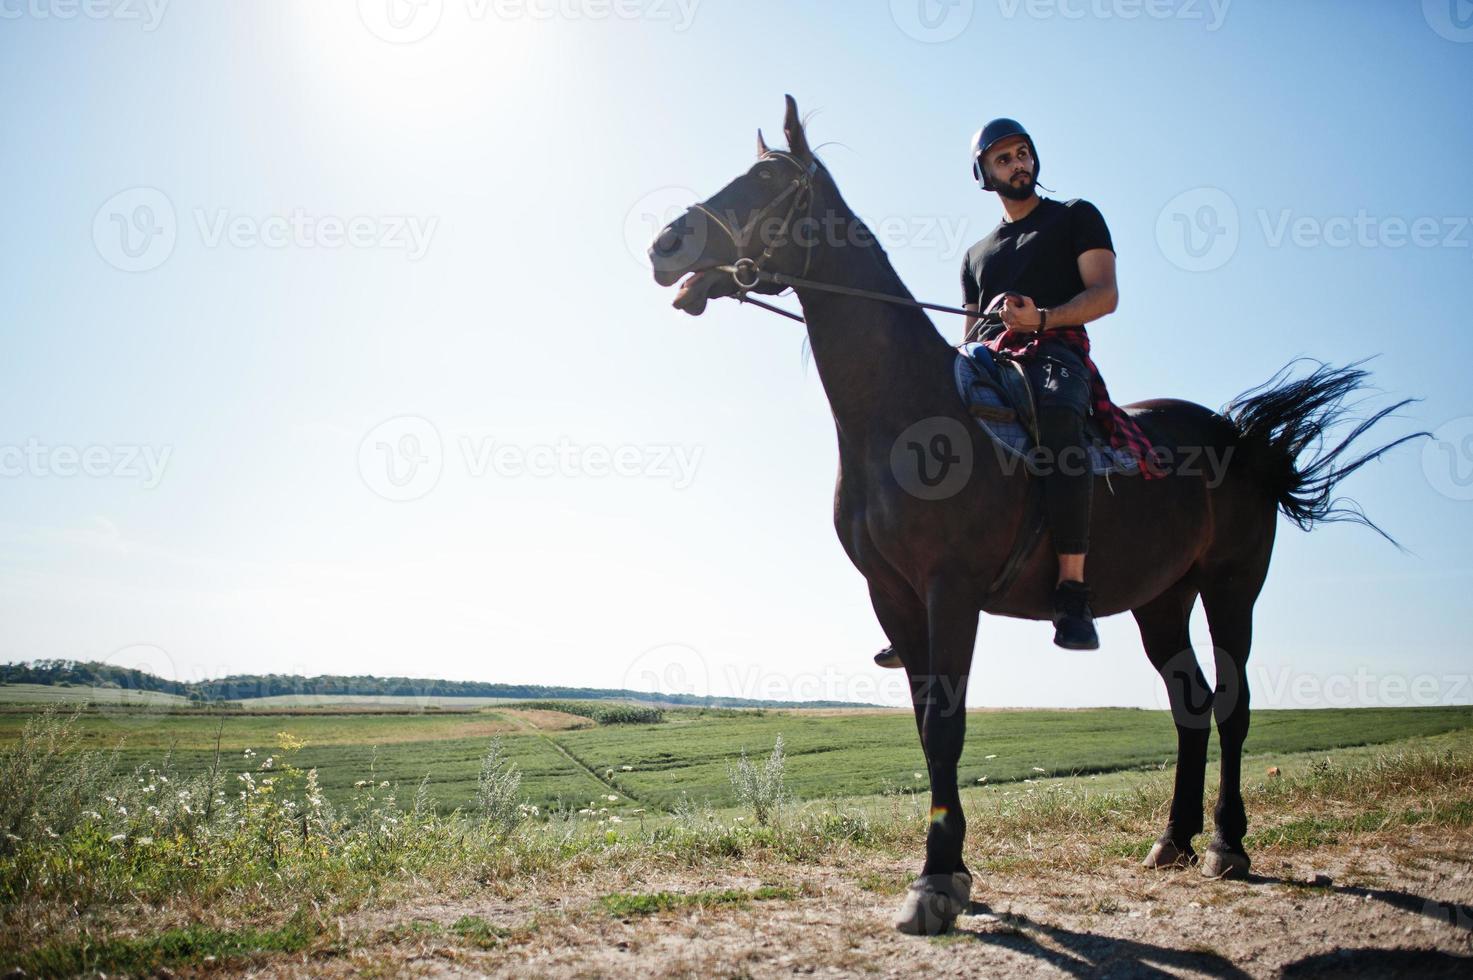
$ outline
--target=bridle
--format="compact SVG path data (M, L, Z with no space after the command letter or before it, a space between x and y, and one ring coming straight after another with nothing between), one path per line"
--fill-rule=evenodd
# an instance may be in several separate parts
M806 165L791 153L769 149L758 162L775 159L789 162L797 171L796 177L773 200L756 212L740 236L720 215L703 203L694 204L691 210L698 210L723 231L732 242L736 254L740 256L744 242L785 200L792 199L777 233L758 258L738 258L734 265L718 267L718 271L730 272L739 290L746 293L762 283L763 266L772 260L776 250L791 236L795 216L800 208L806 208L805 221L811 220L814 197L813 180L819 166L816 158ZM807 276L811 264L814 241L804 246L805 255L803 277Z
M790 288L802 288L875 300L904 306L973 317L985 322L1001 323L998 315L938 304L922 302L906 297L807 279L817 241L799 243L792 235L794 219L800 209L804 209L804 222L811 222L814 202L813 184L819 165L816 159L806 164L789 152L769 150L758 161L777 159L791 163L797 172L793 180L770 202L754 214L740 236L729 223L703 202L692 205L691 210L699 211L726 234L739 257L745 241L785 200L792 199L777 233L757 258L738 257L733 264L718 266L713 270L730 274L737 288L736 299L799 322L805 322L802 316L750 297L749 293L764 283ZM764 269L773 258L777 249L790 239L804 249L803 272L799 277Z

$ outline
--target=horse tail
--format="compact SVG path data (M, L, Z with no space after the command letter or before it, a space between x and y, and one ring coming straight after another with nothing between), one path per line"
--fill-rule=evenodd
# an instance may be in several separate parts
M1346 399L1365 390L1368 373L1360 368L1364 360L1340 368L1302 357L1289 363L1266 382L1237 396L1222 411L1238 430L1240 462L1275 499L1280 511L1304 531L1324 522L1349 521L1365 525L1399 547L1394 539L1369 519L1353 499L1332 496L1337 484L1345 477L1403 443L1431 433L1421 432L1408 435L1352 459L1347 453L1350 446L1377 422L1419 399L1406 398L1363 419L1333 448L1325 449L1325 433L1345 420L1358 404L1346 404ZM1306 377L1292 378L1291 372L1302 359L1316 366ZM1301 463L1300 456L1314 443L1310 457Z

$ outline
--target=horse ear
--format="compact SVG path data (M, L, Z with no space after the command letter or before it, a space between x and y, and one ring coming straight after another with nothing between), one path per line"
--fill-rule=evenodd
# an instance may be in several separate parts
M807 142L806 136L795 99L790 95L786 95L786 113L784 127L784 131L789 144L789 151L801 159L811 159L812 155Z
M757 133L757 153L760 158L770 152L766 143L760 127Z

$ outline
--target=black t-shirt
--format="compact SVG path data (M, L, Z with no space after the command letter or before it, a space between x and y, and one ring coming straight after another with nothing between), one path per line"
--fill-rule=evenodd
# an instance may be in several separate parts
M1001 293L1014 292L1031 298L1038 307L1050 308L1063 304L1085 290L1076 259L1086 251L1102 248L1114 251L1110 234L1100 210L1086 200L1078 199L1062 202L1045 198L1022 220L1003 222L966 252L962 272L965 303L976 303L982 311Z

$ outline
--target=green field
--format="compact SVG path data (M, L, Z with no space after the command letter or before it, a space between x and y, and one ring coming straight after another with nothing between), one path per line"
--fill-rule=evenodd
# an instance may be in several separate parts
M924 762L910 711L807 712L670 709L661 725L592 725L585 719L545 712L490 708L462 712L350 713L325 709L276 707L274 713L91 709L77 722L85 747L117 749L119 767L159 766L166 755L182 775L205 770L214 762L217 735L223 768L238 771L257 767L273 750L282 730L308 743L291 759L299 768L316 768L329 800L346 800L356 781L371 778L399 784L405 795L428 776L428 793L441 811L468 806L474 797L480 762L492 737L501 737L507 755L523 772L522 793L539 807L582 807L594 800L613 809L667 811L683 798L724 808L734 802L727 770L743 751L763 757L781 734L787 753L787 786L798 799L865 796L924 788ZM963 785L995 785L1047 776L1132 771L1171 765L1175 757L1175 733L1167 713L1132 709L981 711L969 713L967 748L960 765ZM1247 750L1259 756L1336 749L1473 729L1473 707L1268 711L1255 714ZM35 707L0 705L0 746L15 739Z

